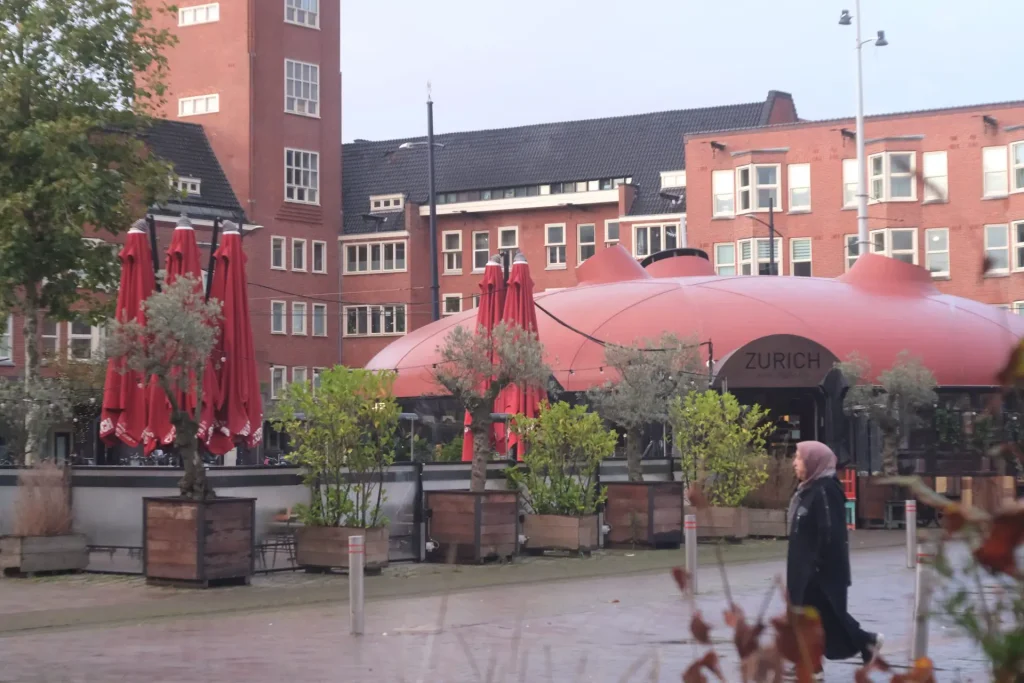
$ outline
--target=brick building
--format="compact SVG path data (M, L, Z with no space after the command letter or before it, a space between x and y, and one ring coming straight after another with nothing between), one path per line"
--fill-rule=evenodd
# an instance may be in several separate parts
M867 117L865 127L870 250L929 268L939 291L1024 311L1024 101ZM686 136L688 245L707 251L719 274L769 274L770 251L767 227L755 219L767 222L769 199L775 206L777 272L781 275L839 276L856 261L856 149L853 119L784 124L756 129L698 133ZM983 273L983 259L988 256L992 268Z
M441 146L435 154L441 314L455 314L475 305L474 298L487 256L503 251L521 250L528 258L538 292L576 285L576 267L599 250L619 242L639 259L663 249L687 246L686 175L682 137L699 131L762 126L797 120L793 100L788 94L772 91L763 102L436 136ZM341 362L360 367L396 337L431 321L427 159L425 148L402 148L402 144L418 140L358 141L344 146L345 181L343 185L343 336Z

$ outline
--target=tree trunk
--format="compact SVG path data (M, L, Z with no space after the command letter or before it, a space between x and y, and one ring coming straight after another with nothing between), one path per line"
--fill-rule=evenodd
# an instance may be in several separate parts
M25 382L26 396L30 398L34 396L33 385L38 381L40 364L39 349L38 308L37 285L34 284L26 288L25 298L23 335L26 351ZM36 423L39 418L39 412L34 402L26 412L25 418L26 440L24 457L26 465L32 465L42 457L42 442L36 432L38 427Z
M642 448L643 430L639 427L634 427L627 430L626 447L628 482L643 482L642 465L642 457L643 453Z
M196 422L186 414L176 410L173 416L172 421L175 427L175 444L182 459L184 474L179 483L179 489L182 496L195 500L203 500L215 497L215 493L209 485L204 464L199 452L196 434L198 426Z
M472 423L470 428L473 439L473 457L471 473L471 483L470 490L476 492L485 491L487 471L487 465L491 458L492 452L491 442L492 424L490 409L486 409L478 414L471 414Z
M894 427L882 430L882 473L887 476L898 476L898 449L900 441L900 436L898 428Z

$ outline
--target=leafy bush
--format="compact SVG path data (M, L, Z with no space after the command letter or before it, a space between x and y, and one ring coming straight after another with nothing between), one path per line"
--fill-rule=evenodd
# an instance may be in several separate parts
M17 501L15 508L13 531L15 536L56 536L70 533L72 529L72 516L70 494L70 485L66 471L51 461L44 461L31 468L21 472L18 481Z
M602 460L614 454L617 437L614 431L606 429L600 416L587 410L586 406L571 406L563 401L553 404L543 403L537 418L516 416L514 429L526 448L521 463L506 472L511 484L523 490L524 500L531 511L536 514L579 516L593 514L604 498L604 491L595 486L593 481Z
M463 438L457 437L444 444L438 444L434 450L434 462L460 462L462 457L463 442Z

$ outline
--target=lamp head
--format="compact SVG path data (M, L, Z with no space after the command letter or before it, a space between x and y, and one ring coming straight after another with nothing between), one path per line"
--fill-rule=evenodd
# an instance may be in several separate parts
M885 37L885 32L880 29L877 33L877 37L875 41L875 45L879 47L883 47L888 45L888 42Z
M852 21L852 18L848 10L843 9L841 12L840 20L839 21L839 25L846 26L851 25Z

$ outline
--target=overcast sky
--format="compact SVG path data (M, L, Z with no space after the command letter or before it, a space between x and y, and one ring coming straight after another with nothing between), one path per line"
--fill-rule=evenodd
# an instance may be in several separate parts
M855 110L854 28L837 25L841 9L854 9L854 0L342 0L343 139L387 139L425 133L426 82L433 82L436 132L461 131L763 100L770 88L792 92L800 117L814 119L852 115ZM1020 35L1024 20L1023 0L861 0L865 38L883 28L889 47L864 46L865 109L870 114L1024 98Z

